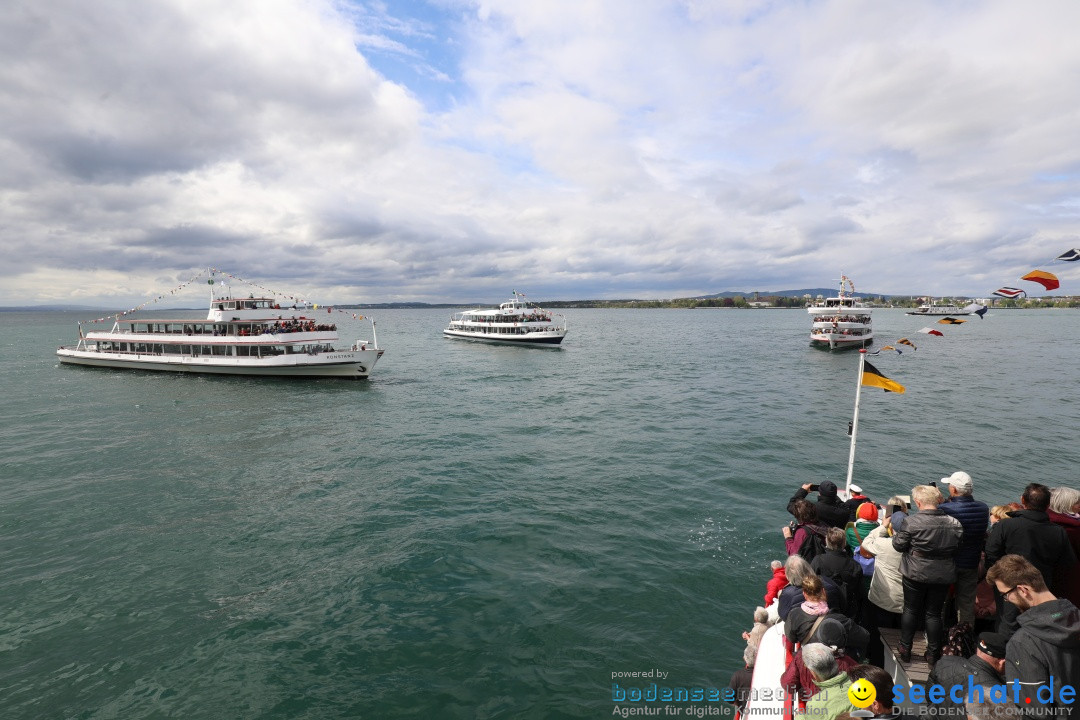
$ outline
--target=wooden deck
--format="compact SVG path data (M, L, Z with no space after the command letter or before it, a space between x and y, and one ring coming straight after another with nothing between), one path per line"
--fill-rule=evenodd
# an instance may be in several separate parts
M900 662L898 655L898 649L901 631L894 628L880 628L879 630L884 647L885 669L894 679L897 684L906 684L910 687L912 683L924 684L928 681L929 667L924 658L926 647L925 639L921 632L917 632L913 641L911 662L906 664Z

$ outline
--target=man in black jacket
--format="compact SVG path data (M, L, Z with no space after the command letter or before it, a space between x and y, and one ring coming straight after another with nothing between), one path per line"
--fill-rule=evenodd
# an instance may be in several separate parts
M940 707L950 710L940 714L966 716L965 704L969 687L969 680L972 685L992 686L1004 684L1004 670L1007 638L997 633L984 632L980 635L975 654L970 659L959 656L943 656L935 665L929 674L928 685L941 685L945 691L945 697ZM962 699L958 704L950 695L950 690L955 686L960 686L961 690L955 693Z
M1063 698L1062 687L1069 684L1075 689L1080 677L1080 610L1068 600L1058 598L1047 589L1042 575L1034 565L1019 555L1010 554L1000 559L987 573L986 580L993 584L1001 595L1019 609L1019 628L1008 641L1006 649L1005 678L1008 683L1018 681L1021 712L1044 716L1068 717L1076 705L1076 698Z
M995 524L991 530L985 546L985 566L990 567L1005 555L1014 554L1023 556L1039 570L1048 589L1052 592L1057 589L1053 586L1054 571L1060 568L1066 570L1076 564L1077 558L1064 528L1050 522L1047 512L1050 500L1050 489L1043 484L1031 483L1025 489L1021 499L1024 509L1007 513L1009 517ZM1017 629L1017 607L1006 598L998 596L999 608L998 632L1009 635Z
M861 487L855 484L850 484L848 487L850 497L844 504L848 510L849 516L849 522L855 522L857 519L857 512L860 505L867 502L874 503L871 499L863 493Z
M818 487L818 500L815 504L819 521L828 526L844 529L849 519L849 509L837 497L837 486L831 481L825 480ZM787 508L788 512L794 515L793 508L797 500L805 499L814 486L808 483L802 485L789 501Z

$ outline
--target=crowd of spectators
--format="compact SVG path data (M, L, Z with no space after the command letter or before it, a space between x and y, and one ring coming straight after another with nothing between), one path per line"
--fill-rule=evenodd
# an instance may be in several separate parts
M876 702L868 708L875 717L892 716L892 678L883 670L885 650L879 628L900 628L895 659L910 668L916 635L925 632L929 684L990 686L1019 681L1019 700L1013 714L1070 715L1075 703L1049 690L1052 682L1080 689L1080 491L1030 482L1018 502L990 506L974 497L973 479L962 470L940 480L948 493L943 495L934 482L911 489L912 508L898 495L880 507L853 485L848 502L840 501L835 483L803 484L787 504L794 521L783 528L787 561L772 561L763 607L756 608L754 629L746 633L745 667L731 679L742 708L749 693L758 646L770 624L780 622L791 657L781 681L785 691L805 703L805 714L817 720L846 720L853 708L845 690L860 677L878 689ZM949 700L952 714L983 717L985 709ZM816 490L817 502L807 499Z

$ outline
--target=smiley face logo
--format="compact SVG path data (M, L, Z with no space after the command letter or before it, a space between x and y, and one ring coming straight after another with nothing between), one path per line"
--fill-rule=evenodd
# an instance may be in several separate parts
M864 709L873 704L876 698L876 690L873 684L864 678L861 678L850 686L848 693L849 700L854 707Z

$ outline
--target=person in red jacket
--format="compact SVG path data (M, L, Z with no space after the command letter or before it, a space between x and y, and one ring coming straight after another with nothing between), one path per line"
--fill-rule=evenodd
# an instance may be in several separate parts
M771 565L773 575L767 584L766 593L764 597L764 602L766 608L778 597L780 592L788 583L783 563L778 560L772 560Z

